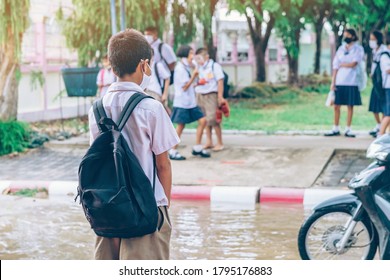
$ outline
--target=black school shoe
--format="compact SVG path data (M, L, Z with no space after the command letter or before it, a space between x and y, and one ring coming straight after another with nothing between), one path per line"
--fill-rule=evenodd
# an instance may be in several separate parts
M331 136L340 136L340 132L338 131L331 130L333 131L324 134L324 136L330 137Z
M354 138L357 136L350 131L346 131L344 135L346 136L344 137Z
M210 153L206 150L203 149L199 152L198 152L193 149L192 151L192 155L197 156L199 156L205 158L209 158L211 157Z

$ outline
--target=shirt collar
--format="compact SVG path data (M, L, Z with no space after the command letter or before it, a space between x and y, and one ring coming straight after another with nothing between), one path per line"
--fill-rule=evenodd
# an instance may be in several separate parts
M110 92L131 91L135 91L139 92L144 93L144 90L138 84L131 82L116 82L112 84L111 85L108 90Z
M161 39L158 38L158 39L154 41L151 45L153 48L156 47L158 47L161 42L162 42Z

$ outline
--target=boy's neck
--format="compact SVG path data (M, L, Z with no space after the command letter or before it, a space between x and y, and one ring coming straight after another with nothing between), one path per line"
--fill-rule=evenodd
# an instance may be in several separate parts
M139 80L138 82L137 79L134 75L124 75L124 76L120 78L119 76L118 78L118 82L131 82L137 84L138 84Z

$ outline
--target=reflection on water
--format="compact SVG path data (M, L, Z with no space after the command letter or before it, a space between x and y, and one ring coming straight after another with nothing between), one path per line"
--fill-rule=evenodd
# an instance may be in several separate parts
M174 201L171 210L171 217L173 228L171 247L171 259L299 259L296 241L298 229L304 217L304 208L299 205L273 204L257 205L255 209L249 210L244 210L215 207L210 207L210 202ZM81 207L70 198L60 197L47 200L42 199L18 198L0 195L0 259L91 259L93 255L94 235L85 219Z

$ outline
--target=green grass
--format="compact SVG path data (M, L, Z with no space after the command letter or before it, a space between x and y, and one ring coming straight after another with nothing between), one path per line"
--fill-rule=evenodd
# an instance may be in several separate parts
M325 107L325 101L327 97L327 92L321 89L320 92L308 92L293 90L287 90L282 94L272 97L272 100L248 99L230 100L231 116L223 119L223 129L244 130L259 130L271 133L281 130L285 131L304 130L326 130L331 129L333 122L333 107ZM354 114L352 126L353 130L369 130L373 128L375 124L374 118L372 113L368 112L368 106L371 89L369 86L362 94L362 99L363 105L354 107ZM343 129L346 124L346 120L347 110L346 106L342 106L340 125ZM195 128L197 124L193 123L188 128Z

